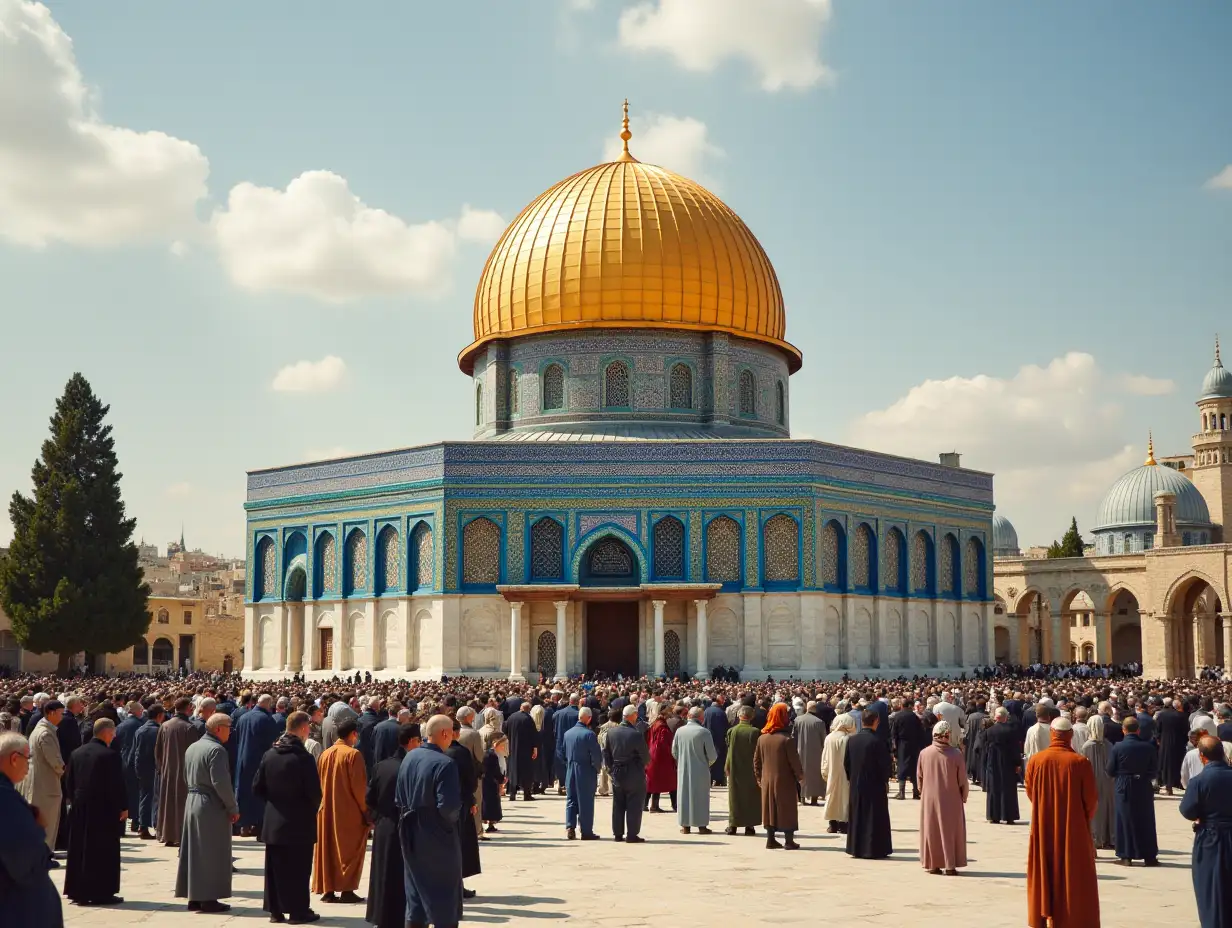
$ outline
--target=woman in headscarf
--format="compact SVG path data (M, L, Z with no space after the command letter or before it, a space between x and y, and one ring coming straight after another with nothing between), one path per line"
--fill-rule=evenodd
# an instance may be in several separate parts
M794 834L798 827L798 785L803 777L803 771L796 745L788 727L788 705L779 701L771 707L753 756L753 772L761 792L762 821L767 830L767 849L785 848L789 850L799 849L799 845L794 840ZM781 845L775 838L776 829L783 831L785 840Z
M1092 835L1096 849L1115 850L1115 781L1106 772L1109 748L1104 729L1104 718L1098 714L1092 714L1086 723L1089 736L1082 746L1081 754L1091 763L1094 770L1098 796L1095 815L1091 823Z
M969 782L964 760L958 748L951 746L951 726L944 720L939 720L933 728L931 745L921 752L917 762L917 772L921 793L920 834L920 857L922 866L932 874L957 875L958 868L967 866L965 814L964 805L968 796Z
M823 778L826 782L825 801L823 816L828 822L827 833L846 833L847 829L850 788L844 765L847 740L856 731L855 722L848 711L839 711L831 725L831 729L823 744L821 764ZM840 702L840 710L844 703Z
M671 712L662 710L655 718L645 734L649 749L650 761L645 771L647 793L645 811L658 812L665 811L660 808L660 793L668 792L672 806L672 812L676 811L677 797L676 789L677 783L676 763L672 755L673 732L666 722Z
M492 748L496 735L501 733L502 727L501 711L493 707L484 708L482 713L483 723L479 730L483 740L485 752Z

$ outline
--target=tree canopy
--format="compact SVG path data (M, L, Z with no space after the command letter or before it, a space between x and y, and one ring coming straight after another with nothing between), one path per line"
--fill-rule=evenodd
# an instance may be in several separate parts
M1070 526L1059 542L1055 541L1048 547L1047 558L1059 558L1080 557L1084 556L1084 544L1076 523L1076 517L1072 517Z
M56 652L61 673L68 671L70 658L78 652L113 653L133 646L148 630L148 587L144 582L133 537L136 520L126 518L111 426L104 423L110 407L98 400L87 380L78 372L70 378L51 418L49 434L32 469L33 496L14 492L9 509L14 534L7 556L0 560L0 603L11 619L14 636L23 647L36 653Z

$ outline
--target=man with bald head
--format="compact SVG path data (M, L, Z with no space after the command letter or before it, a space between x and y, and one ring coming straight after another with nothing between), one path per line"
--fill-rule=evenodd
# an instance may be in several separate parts
M232 825L240 816L229 772L229 764L225 745L231 736L231 718L223 713L215 713L206 721L206 734L187 749L184 758L184 775L187 791L175 892L176 897L186 899L188 910L206 913L222 913L231 907L218 901L232 894Z
M235 762L235 787L240 813L240 836L253 837L259 835L264 818L265 802L253 792L253 781L262 759L283 731L273 715L275 703L272 695L264 694L259 697L255 708L245 713L236 724L234 735L238 740Z
M120 753L111 748L117 726L109 718L100 718L93 724L93 738L74 752L69 762L65 777L66 794L70 804L68 827L68 853L64 894L79 905L111 905L124 901L119 896L121 864L121 825L128 815L127 796Z
M565 760L566 814L566 837L571 840L576 838L576 828L580 822L583 840L598 840L599 836L593 831L594 807L594 798L603 761L597 737L590 727L592 709L584 706L579 709L576 725L564 734L563 745Z
M435 715L422 727L423 745L407 754L399 770L395 801L402 814L399 829L406 873L407 919L411 928L426 928L428 924L441 928L455 928L462 919L463 880L462 857L458 833L463 801L457 767L446 753L453 739L453 720L445 715Z
M1203 735L1195 748L1202 765L1202 773L1191 780L1180 803L1179 811L1183 817L1195 822L1192 856L1192 880L1202 928L1223 928L1232 923L1232 770L1227 763L1223 745L1217 737Z

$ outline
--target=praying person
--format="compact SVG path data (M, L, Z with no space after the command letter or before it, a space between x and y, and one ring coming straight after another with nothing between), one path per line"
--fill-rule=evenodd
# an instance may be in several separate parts
M539 755L540 733L530 715L531 704L523 701L519 710L508 717L504 725L504 732L510 741L507 796L511 802L516 801L518 791L522 792L524 801L532 801L535 782L535 762Z
M65 776L65 789L70 805L68 828L68 853L63 894L79 905L113 905L124 901L118 896L121 873L121 827L128 814L121 754L111 748L115 735L116 724L108 718L100 718L93 723L93 739L73 752Z
M824 796L824 782L822 778L820 761L824 740L828 733L824 722L815 713L816 701L808 701L803 713L797 714L791 728L800 760L803 773L803 779L800 785L800 801L816 806L820 798Z
M677 729L672 742L672 756L677 768L677 815L681 833L689 835L691 827L697 827L700 834L709 835L711 770L719 757L710 732L703 724L704 711L699 705L688 709L686 724Z
M462 806L457 832L462 856L462 879L481 873L479 835L474 826L474 821L478 811L475 796L478 786L478 773L470 750L458 740L462 724L455 715L453 722L453 739L445 752L457 767ZM477 892L463 886L463 899L473 898ZM590 797L593 809L593 788Z
M159 726L155 742L155 761L159 787L157 807L157 835L159 842L168 847L179 847L184 818L187 793L184 761L187 749L201 737L187 716L193 702L187 698L179 698L174 703L174 715Z
M1051 745L1030 757L1025 772L1025 792L1032 805L1027 880L1028 928L1098 928L1100 923L1095 851L1089 826L1099 800L1092 765L1070 748L1072 726L1068 720L1058 719L1050 725Z
M231 781L226 744L231 735L231 719L218 712L207 719L206 734L187 748L183 760L186 796L182 825L182 838L175 890L175 897L188 899L187 909L204 913L222 913L231 907L218 901L232 894L232 825L239 820L239 811Z
M1091 824L1093 841L1096 849L1115 850L1115 814L1116 788L1114 779L1107 772L1110 746L1105 737L1105 718L1097 714L1090 717L1087 723L1089 737L1083 745L1081 753L1091 763L1095 776L1098 796L1096 812Z
M610 732L602 749L604 763L612 770L612 823L614 840L629 843L642 843L646 840L639 835L646 793L646 769L649 762L649 751L642 732L637 728L638 710L635 705L626 705L622 711L622 724Z
M737 723L728 729L726 735L726 753L724 769L728 793L728 823L724 833L734 836L739 828L743 828L746 836L756 836L756 828L761 822L761 791L753 766L753 759L762 732L751 724L755 710L750 706L740 706L737 711Z
M969 790L969 782L962 753L950 744L951 730L948 722L941 720L933 728L932 745L921 752L917 761L918 780L922 796L920 811L920 856L922 867L935 876L943 872L948 876L956 876L958 869L967 866L965 806Z
M322 793L322 802L317 817L317 848L313 872L313 892L320 894L322 903L361 903L365 901L355 893L361 881L369 827L366 802L367 777L362 756L354 746L359 735L356 718L344 717L336 726L337 741L323 752L318 762Z
M890 775L892 763L887 741L876 734L881 721L876 710L865 709L862 716L862 729L848 742L843 762L850 784L851 793L846 850L851 857L870 859L885 858L893 853L891 829L886 788Z
M398 729L394 753L377 763L367 788L366 803L375 823L373 835L369 890L367 900L366 921L378 928L404 928L406 921L406 897L404 883L404 861L398 833L399 812L395 798L398 776L404 758L419 746L421 730L418 723L402 723Z
M1123 726L1125 738L1110 751L1106 765L1106 773L1116 781L1115 819L1117 864L1132 866L1132 859L1143 859L1146 866L1158 866L1158 843L1155 820L1152 778L1158 768L1158 755L1153 744L1140 738L1137 718L1127 718Z
M150 831L156 827L156 806L159 790L155 752L158 732L166 714L161 704L153 702L146 713L144 721L134 737L134 745L130 760L138 783L138 807L135 814L141 840L155 840L156 836ZM135 813L130 809L130 816Z
M788 706L783 703L775 703L770 710L753 754L753 772L761 792L761 817L767 832L766 848L794 850L800 848L793 838L798 826L797 788L804 776L797 750L788 728ZM781 845L775 837L775 831L783 831L785 840Z
M239 822L241 836L254 837L260 833L264 815L264 801L253 793L253 780L264 756L281 734L281 727L273 715L275 703L272 695L264 694L259 697L255 708L245 713L236 724L231 736L237 739L235 759L235 788L241 816Z
M831 724L831 731L824 742L821 763L823 777L826 783L826 799L822 812L823 818L828 821L827 833L847 833L850 798L850 787L845 765L845 756L849 737L856 731L856 724L848 712L837 713Z
M1021 769L1020 737L1017 723L1005 707L1001 706L993 712L994 723L983 736L984 766L982 780L986 801L986 818L989 823L998 824L1003 821L1009 824L1015 824L1020 815L1018 799L1018 780Z
M23 799L38 812L43 827L48 850L54 852L62 806L62 782L65 769L56 729L64 714L64 705L57 700L48 700L43 705L41 718L33 726L29 737L28 770L23 780L19 781L18 791Z

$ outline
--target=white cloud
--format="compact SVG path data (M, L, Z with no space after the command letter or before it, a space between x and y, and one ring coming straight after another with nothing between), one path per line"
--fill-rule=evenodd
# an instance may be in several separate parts
M845 439L858 446L935 461L939 451L962 451L964 466L994 472L997 509L1014 522L1023 546L1059 538L1071 515L1077 515L1082 530L1089 532L1099 499L1115 479L1142 461L1146 441L1127 443L1124 403L1133 396L1156 395L1168 381L1104 373L1090 353L1072 352L1042 367L1027 364L1009 379L983 375L924 381L886 408L864 415L851 424Z
M178 482L172 484L166 488L165 495L170 498L177 499L182 499L190 496L193 492L193 485L187 482Z
M831 0L646 0L620 14L619 39L626 48L667 52L681 67L691 71L711 71L728 57L747 60L758 72L762 89L772 92L786 87L800 89L830 78L832 74L820 58L819 49L822 34L831 14Z
M0 237L24 246L43 247L54 241L95 247L168 238L195 223L194 207L205 194L209 163L196 145L156 131L136 131L103 122L78 67L72 43L44 5L20 0L0 0Z
M498 213L491 210L476 209L465 203L457 226L457 235L461 240L491 245L495 243L509 223Z
M1121 383L1126 392L1139 396L1153 396L1166 395L1175 391L1176 385L1173 380L1165 378L1154 378L1149 376L1125 374L1121 378Z
M318 361L303 360L281 368L273 379L272 388L278 392L309 392L316 393L329 391L341 383L346 371L346 364L340 357L329 355Z
M1219 172L1207 181L1206 188L1213 189L1232 190L1232 164L1228 164Z
M283 191L244 182L231 189L226 208L215 211L212 221L221 260L234 283L251 291L283 291L340 303L368 296L409 293L438 295L447 288L455 250L455 234L445 223L431 221L413 226L386 211L366 206L350 189L346 179L327 170L300 173Z
M706 124L693 117L680 117L664 114L648 114L645 119L639 119L631 125L634 132L629 149L641 161L662 166L677 173L696 179L704 177L715 161L724 155L723 149L710 141ZM623 149L620 139L610 139L605 145L605 160L614 160Z
M352 456L356 453L343 446L332 446L332 447L321 449L310 449L305 452L306 460L311 461L319 461L330 460Z

